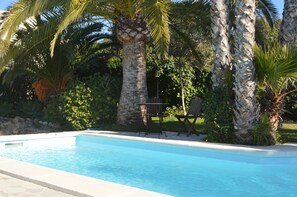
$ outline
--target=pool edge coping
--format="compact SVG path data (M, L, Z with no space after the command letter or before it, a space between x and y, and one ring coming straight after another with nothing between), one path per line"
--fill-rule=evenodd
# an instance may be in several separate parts
M147 142L166 144L173 145L178 145L192 147L209 149L218 150L237 152L242 152L266 153L269 155L280 153L285 154L290 156L292 154L297 156L297 143L288 143L270 146L254 146L244 145L232 144L214 143L201 141L168 139L165 137L161 139L159 138L153 138L141 136L135 136L123 135L119 132L110 131L104 130L96 130L98 131L90 130L81 131L81 134L95 135L114 138L130 140L135 140ZM124 132L127 133L134 133L132 132Z

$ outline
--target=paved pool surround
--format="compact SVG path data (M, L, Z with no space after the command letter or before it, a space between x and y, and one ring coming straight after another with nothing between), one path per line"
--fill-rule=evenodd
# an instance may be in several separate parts
M62 171L40 166L6 158L0 158L0 173L23 181L39 185L43 187L48 188L54 191L61 192L68 195L77 196L121 197L140 197L138 196L148 197L169 196L154 192L119 184L79 175ZM168 137L161 136L160 140L157 135L152 134L145 137L141 134L128 132L95 131L85 130L87 131L75 132L67 132L43 134L18 135L12 136L0 136L0 142L17 141L36 139L61 137L74 136L81 134L95 135L132 140L138 140L150 142L171 144L197 147L211 149L217 149L226 151L238 151L244 154L264 154L275 155L279 154L286 155L297 155L297 144L293 143L266 147L259 147L243 146L220 144L201 142L202 136L191 135L191 137L177 136L175 132L167 132Z

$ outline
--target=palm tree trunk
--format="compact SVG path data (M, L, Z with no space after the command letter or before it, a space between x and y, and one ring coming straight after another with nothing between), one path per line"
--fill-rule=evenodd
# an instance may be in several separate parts
M256 96L255 93L256 89L255 74L255 69L253 61L254 55L253 51L253 47L255 42L255 22L256 18L255 11L255 0L237 0L235 10L236 23L235 42L235 57L234 61L235 73L234 87L235 95L234 118L234 127L236 131L235 134L239 143L249 144L252 138L249 136L248 130L252 129L255 125L259 118L259 112L256 100Z
M283 15L283 18L279 35L279 40L281 44L294 44L295 42L296 37L297 33L297 1L295 0L285 0Z
M119 104L118 109L118 115L117 119L119 124L123 124L124 125L133 123L139 120L140 114L139 107L138 103L145 103L147 98L146 70L146 58L145 54L146 50L146 46L144 42L140 41L132 41L130 42L123 43L123 47L124 57L122 67L123 65L123 81L121 95Z
M271 127L270 138L270 144L276 144L277 140L277 131L279 124L279 118L281 114L283 105L283 96L282 94L283 92L279 94L274 93L271 89L267 88L266 88L265 92L262 98L261 106L263 106L264 112L266 112L268 114Z
M118 27L117 34L119 40L123 46L123 61L122 65L123 69L123 81L120 100L118 107L117 118L117 123L124 125L135 123L141 119L145 113L145 109L139 109L139 103L145 103L148 97L146 79L146 43L149 37L149 31L146 23L141 14L142 13L137 13L134 19L132 19L128 16L123 15L119 15Z
M271 144L276 144L277 140L277 132L279 124L279 120L282 110L282 99L278 95L274 97L273 100L271 108L269 112L269 117L270 123L272 127L271 136Z
M229 21L228 10L229 0L211 0L211 8L212 30L212 39L214 54L214 65L212 73L212 78L213 88L224 85L224 74L227 69L231 70L231 55L229 39L230 35L229 34Z

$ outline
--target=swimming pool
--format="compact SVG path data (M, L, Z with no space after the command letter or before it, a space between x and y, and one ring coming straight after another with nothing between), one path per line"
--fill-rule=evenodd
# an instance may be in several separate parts
M248 153L216 150L174 145L153 143L140 141L118 139L112 138L87 135L79 135L77 136L23 141L7 142L1 143L1 147L0 156L74 173L109 181L175 196L187 197L196 196L289 196L295 196L297 189L297 156L268 155L264 153L252 154Z

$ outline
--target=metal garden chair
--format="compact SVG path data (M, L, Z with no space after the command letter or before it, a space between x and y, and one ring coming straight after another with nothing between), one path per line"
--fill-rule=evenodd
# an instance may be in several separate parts
M158 118L159 126L159 135L162 135L163 133L162 129L163 117L163 108L166 103L162 103L161 99L157 98L150 98L147 103L142 103L138 105L142 105L146 107L146 111L145 118L143 123L145 127L145 135L149 134L151 132L152 120L153 117L157 117ZM164 131L164 135L167 136L165 132Z
M179 132L178 133L179 136L181 132L186 132L187 134L187 136L189 136L193 133L197 134L198 135L196 130L195 128L195 124L199 116L201 116L202 103L202 99L197 97L192 100L191 99L190 105L188 111L186 115L175 115L175 116L181 124L181 128Z

